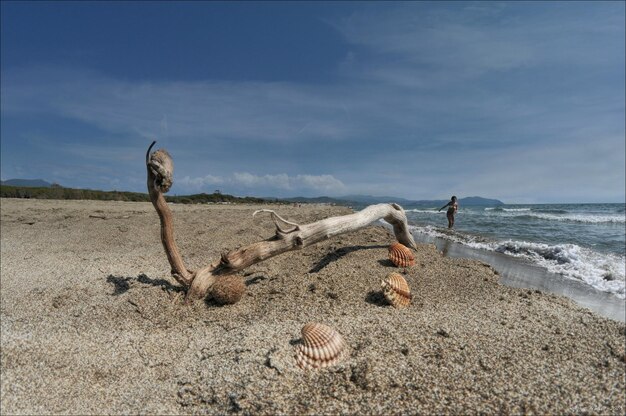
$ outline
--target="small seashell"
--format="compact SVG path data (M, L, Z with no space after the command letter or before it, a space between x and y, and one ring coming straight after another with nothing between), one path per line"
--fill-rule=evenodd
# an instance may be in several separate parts
M412 295L408 284L401 274L393 272L388 275L386 279L381 281L384 296L393 307L398 308L406 307L411 303Z
M296 361L299 366L304 369L315 369L327 367L335 364L343 358L347 351L347 347L341 335L334 329L324 324L311 322L306 324L301 330L302 338L303 343L297 346L296 353Z
M393 243L389 248L389 259L398 267L407 267L415 265L415 258L411 250L402 244L400 243Z
M228 305L233 304L239 301L246 291L246 287L243 278L237 275L227 275L223 276L219 276L211 287L210 292L213 299L217 303L221 305Z

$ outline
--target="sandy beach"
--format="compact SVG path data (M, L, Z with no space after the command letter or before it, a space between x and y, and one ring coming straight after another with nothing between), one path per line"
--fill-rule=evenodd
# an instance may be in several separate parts
M242 271L247 287L246 295L235 305L219 306L208 300L184 306L182 291L169 275L170 268L160 242L158 217L150 203L1 199L1 414L388 414L565 413L624 414L626 397L625 324L596 315L566 298L538 291L503 286L492 268L478 261L444 257L433 245L419 244L415 267L397 270L387 258L387 246L396 240L387 228L377 224L297 251L280 255ZM287 219L303 223L352 212L348 208L325 206L173 205L176 239L188 267L194 270L219 258L221 252L268 238L275 232L269 217L251 215L258 208L271 208ZM331 368L306 372L295 365L294 353L302 325L312 321L326 323L342 334L350 349L348 357ZM387 305L381 295L380 280L393 270L404 274L414 293L413 305L400 311Z

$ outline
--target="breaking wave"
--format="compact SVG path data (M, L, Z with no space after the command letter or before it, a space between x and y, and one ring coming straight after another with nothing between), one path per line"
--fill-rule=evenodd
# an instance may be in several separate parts
M491 241L479 236L474 236L459 232L451 232L444 229L428 225L429 226L411 226L414 231L433 237L444 238L473 248L497 252L516 257L526 259L545 268L549 271L576 280L581 281L601 291L611 293L622 299L626 298L626 258L612 253L601 253L573 244L563 244L553 245L523 241L508 240L499 242Z

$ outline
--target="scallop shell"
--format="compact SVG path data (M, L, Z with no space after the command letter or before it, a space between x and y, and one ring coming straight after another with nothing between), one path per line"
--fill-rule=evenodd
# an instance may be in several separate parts
M299 366L304 369L315 369L327 367L335 364L342 359L347 351L347 347L341 335L334 329L324 324L311 322L306 324L301 330L302 338L303 343L297 346L296 353L296 361Z
M407 307L411 302L412 296L410 288L403 276L398 273L393 272L388 275L386 279L381 282L384 296L393 307L398 308Z
M389 248L389 259L398 267L407 267L415 265L415 258L411 250L402 244L400 243L393 243Z

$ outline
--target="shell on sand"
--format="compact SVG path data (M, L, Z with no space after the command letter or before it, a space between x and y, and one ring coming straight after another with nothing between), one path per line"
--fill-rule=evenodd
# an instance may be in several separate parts
M319 323L309 322L301 329L302 339L303 343L297 346L296 353L296 361L299 366L304 369L315 369L327 367L335 364L343 358L347 351L347 346L341 335L334 329L326 325Z
M410 288L403 276L398 273L393 272L388 275L386 279L381 281L384 296L391 305L396 308L400 308L407 307L411 302L412 296Z
M211 287L210 292L212 297L218 304L225 305L233 304L239 301L246 291L246 286L242 277L238 275L226 275L224 276L219 276Z
M396 266L401 267L407 267L415 265L415 258L411 250L407 247L400 243L395 243L389 246L389 258Z

